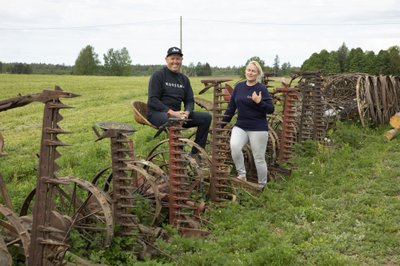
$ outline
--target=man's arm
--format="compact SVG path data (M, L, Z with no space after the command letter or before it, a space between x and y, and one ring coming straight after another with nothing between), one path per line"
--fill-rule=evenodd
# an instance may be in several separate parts
M184 110L187 114L188 117L190 113L193 112L194 108L194 97L193 90L191 86L190 80L185 76L185 86L184 84L186 91L184 101Z
M170 110L169 107L162 103L161 99L162 95L163 85L162 73L160 72L155 72L151 77L149 82L148 91L148 100L147 104L149 109L161 112L167 112Z

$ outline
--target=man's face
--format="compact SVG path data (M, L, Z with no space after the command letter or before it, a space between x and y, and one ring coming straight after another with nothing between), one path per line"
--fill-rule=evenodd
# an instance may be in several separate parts
M175 72L179 72L180 69L182 64L182 59L184 58L178 54L174 54L170 55L165 58L167 67L170 71Z

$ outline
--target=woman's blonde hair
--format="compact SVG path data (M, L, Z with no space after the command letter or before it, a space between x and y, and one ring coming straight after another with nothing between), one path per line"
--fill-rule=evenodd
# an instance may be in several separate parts
M257 81L260 82L262 81L263 75L264 75L263 70L260 64L258 63L260 62L255 61L251 61L247 64L246 68L247 70L247 67L251 64L252 64L257 68L258 72Z

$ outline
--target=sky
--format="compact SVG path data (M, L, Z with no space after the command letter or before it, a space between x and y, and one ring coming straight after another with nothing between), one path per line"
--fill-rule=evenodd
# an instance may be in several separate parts
M163 64L167 49L173 46L182 46L184 57L184 65L195 64L199 62L222 67L244 65L249 58L257 56L264 61L266 65L272 66L277 54L280 64L289 63L293 66L299 66L315 52L319 52L323 49L330 51L337 50L344 42L349 49L361 47L364 51L378 52L400 44L400 5L397 0L309 0L305 1L291 0L155 0L34 0L0 0L0 62L43 63L73 65L81 50L88 45L92 46L102 62L104 54L110 49L118 49L127 48L133 64Z

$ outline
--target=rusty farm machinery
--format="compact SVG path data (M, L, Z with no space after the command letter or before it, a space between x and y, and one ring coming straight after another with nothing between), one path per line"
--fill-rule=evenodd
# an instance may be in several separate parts
M71 133L62 129L58 123L63 119L58 111L70 107L63 104L60 99L80 96L64 91L58 87L35 94L0 100L0 111L5 111L35 102L44 103L44 109L39 161L35 188L27 195L18 212L14 209L4 181L0 175L0 189L2 201L0 205L0 265L11 265L14 260L30 265L65 265L65 256L71 245L71 235L82 240L87 251L95 245L109 246L115 237L130 237L135 243L132 252L141 259L159 252L154 244L155 239L168 237L160 225L170 223L180 234L188 236L205 236L209 234L203 225L208 223L202 216L206 208L206 201L217 203L236 200L236 187L257 191L257 187L253 185L256 178L256 171L249 145L244 148L249 182L232 179L233 166L229 150L230 126L222 127L223 114L232 92L227 79L202 80L204 87L199 94L212 90L212 102L196 96L195 101L201 107L212 113L213 119L207 150L201 149L183 130L184 119L172 119L161 128L156 128L146 118L146 104L135 99L131 104L136 122L157 129L156 136L166 131L167 137L154 146L144 158L136 155L131 137L136 131L131 125L117 122L99 122L92 126L98 140L110 139L111 164L98 171L91 180L70 176L57 176L57 160L61 155L56 148L67 145L58 139L58 135ZM293 76L289 84L282 82L282 86L271 91L274 102L282 106L276 114L268 117L270 126L268 144L266 155L270 180L282 175L290 175L290 162L295 144L310 140L322 140L330 124L325 114L335 101L334 96L342 93L340 80L336 77L327 81L318 71ZM359 76L347 78L357 85L354 94L359 98L357 111L364 121L385 120L390 114L364 104L371 98L382 99L382 105L395 110L397 105L391 103L386 90L371 89L371 84L377 84L400 96L398 78L374 78ZM199 150L202 164L187 155L192 146ZM5 158L4 139L0 132L0 157ZM297 85L292 87L292 82L298 78Z
M2 196L4 205L0 205L0 235L6 248L2 252L7 253L18 261L24 262L28 265L56 265L61 264L69 246L68 239L69 232L76 229L82 233L90 236L92 232L100 230L104 233L106 242L111 240L112 234L111 208L104 193L89 182L70 176L60 177L56 175L59 167L55 161L62 155L57 151L57 147L67 145L59 140L58 135L70 133L61 128L58 124L63 118L59 113L60 109L71 108L61 102L59 98L70 98L80 96L62 90L58 87L53 90L45 90L41 93L27 95L0 101L0 111L5 111L14 108L23 106L33 102L44 102L44 109L38 171L35 188L27 197L22 207L19 216L13 209L10 198L3 183ZM89 202L96 202L91 206ZM99 224L103 228L98 228Z
M195 161L185 158L184 146L194 141L182 139L180 133L182 121L173 121L168 125L169 139L169 160L167 172L153 162L160 153L153 154L150 161L137 158L134 153L132 141L127 137L135 131L130 125L113 122L98 122L93 128L99 140L109 138L111 142L111 166L103 169L96 174L91 181L71 176L57 176L58 165L56 161L61 156L56 147L68 145L59 140L58 135L71 133L62 129L58 123L63 119L58 110L70 107L61 103L60 98L70 98L79 96L56 87L55 90L45 90L41 93L27 95L0 101L0 111L4 111L34 102L44 102L44 111L38 171L35 188L29 193L22 204L19 214L14 210L4 180L0 178L2 204L0 206L0 253L3 260L1 265L10 265L15 261L22 262L28 265L65 265L65 255L70 246L70 235L74 233L74 238L78 237L85 242L85 249L90 250L94 245L109 246L115 236L134 238L135 246L132 252L140 258L145 258L157 251L153 244L155 239L166 236L161 228L156 226L166 219L184 235L204 235L208 233L200 228L205 221L200 216L205 207L204 198L201 194L205 191L198 174L193 172ZM4 140L1 134L1 154L4 155L3 148Z

